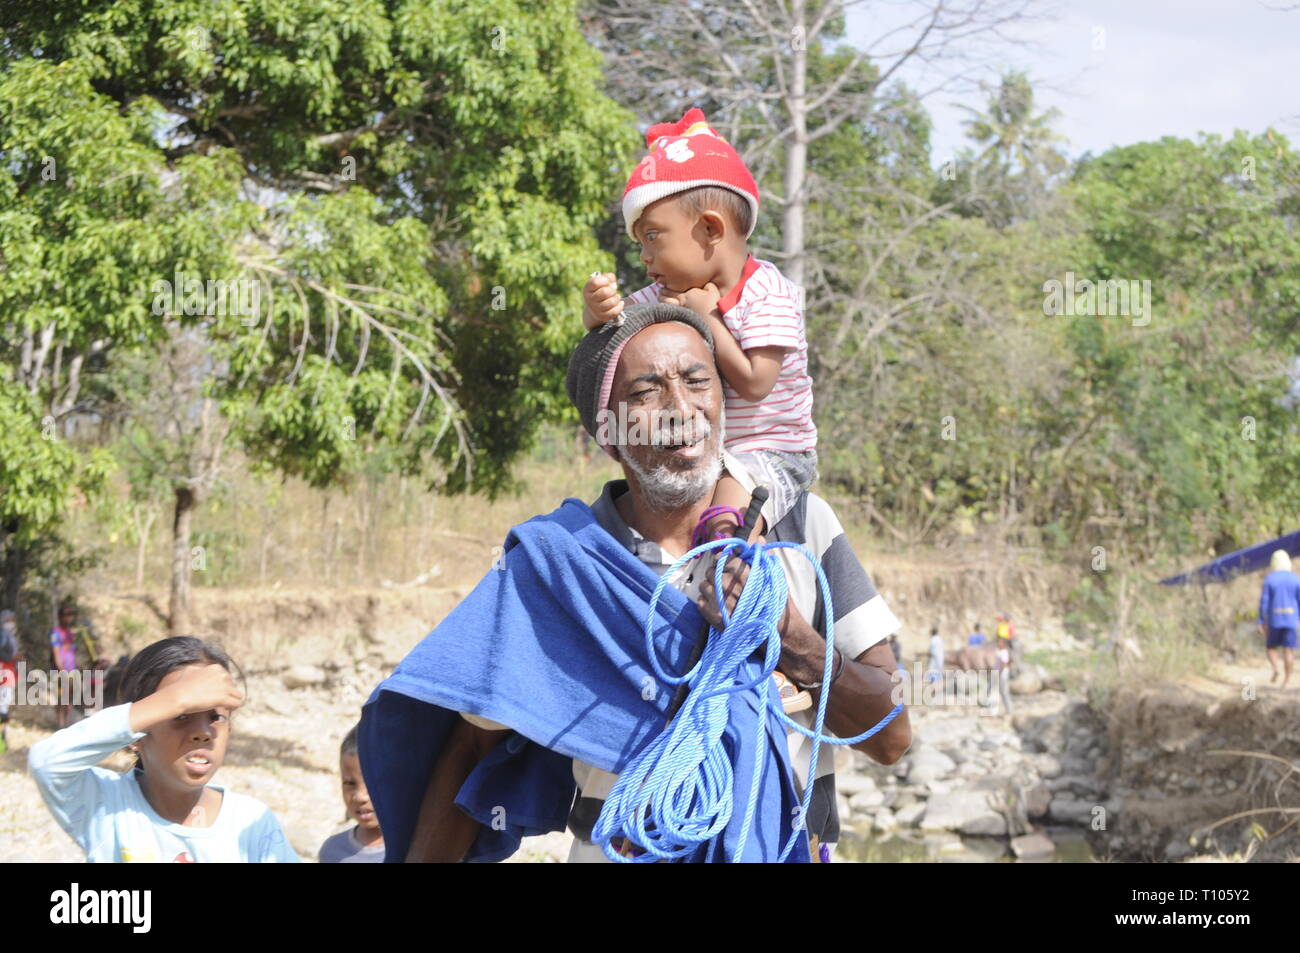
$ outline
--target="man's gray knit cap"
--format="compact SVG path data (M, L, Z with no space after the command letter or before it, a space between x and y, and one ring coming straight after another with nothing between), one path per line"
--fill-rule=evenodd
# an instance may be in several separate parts
M566 382L569 397L579 413L583 426L595 438L597 431L601 387L611 360L631 337L653 324L675 321L688 325L702 336L712 353L713 341L707 321L687 307L655 302L626 307L622 313L622 323L609 322L589 331L577 346L570 360Z

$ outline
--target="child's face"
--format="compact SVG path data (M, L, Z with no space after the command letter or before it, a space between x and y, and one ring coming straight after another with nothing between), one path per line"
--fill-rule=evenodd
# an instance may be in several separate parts
M712 280L716 265L711 265L708 251L715 243L705 219L699 213L687 213L678 206L678 196L669 196L648 205L633 228L641 245L640 257L650 278L661 283L668 289L680 292L699 287Z
M210 782L223 761L229 738L230 710L222 708L186 714L154 727L135 744L150 785L158 785L177 790L192 790L201 788ZM159 683L158 690L168 688L179 679L184 667L168 673Z
M364 829L378 830L380 825L370 800L361 769L358 755L354 751L342 756L340 765L342 793L348 816Z

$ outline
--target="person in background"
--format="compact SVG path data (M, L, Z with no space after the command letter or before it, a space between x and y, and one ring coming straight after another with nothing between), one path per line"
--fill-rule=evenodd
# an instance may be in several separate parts
M322 863L382 863L386 859L383 835L362 774L358 752L357 729L355 725L345 736L340 748L340 771L342 792L347 817L356 822L355 827L329 837L320 848L318 860Z
M944 644L937 626L933 626L930 638L930 665L926 680L931 682L939 680L942 676L945 654Z
M983 645L987 643L987 637L982 631L982 623L976 622L974 626L974 631L968 636L968 646L975 646Z
M0 610L0 754L7 752L7 728L10 708L15 702L17 674L16 664L19 659L20 650L17 638L17 629L16 616L11 609Z
M994 635L996 639L1007 639L1011 662L1011 667L1013 671L1017 669L1020 661L1022 647L1016 637L1015 627L1010 621L1008 615L999 612L995 617L996 623Z
M894 633L889 636L889 644L890 648L893 653L896 663L902 665L902 650L900 641L897 633Z
M999 691L1004 713L1009 716L1013 713L1010 690L1012 652L1010 640L1004 637L999 636L996 645L996 654L997 664L996 671L998 678Z
M69 602L64 602L58 610L58 622L51 630L49 636L53 665L57 671L70 673L70 679L76 679L80 670L77 654L77 634L76 630L77 612L75 606ZM56 700L57 728L61 730L67 727L72 707L70 699L62 698ZM74 685L72 681L64 680L63 684L71 689Z
M1297 627L1300 622L1300 578L1292 571L1290 558L1286 551L1279 549L1272 554L1269 574L1265 577L1260 598L1258 622L1260 633L1266 637L1266 654L1272 669L1271 682L1276 682L1278 677L1278 655L1280 650L1285 668L1280 688L1286 688L1292 673L1294 651L1297 644Z

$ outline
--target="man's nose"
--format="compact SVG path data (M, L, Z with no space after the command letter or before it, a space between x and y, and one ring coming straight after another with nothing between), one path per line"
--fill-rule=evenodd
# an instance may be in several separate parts
M695 409L692 393L683 378L678 377L671 380L668 384L662 409L670 414L678 421L678 426L683 425L693 417Z
M196 719L193 731L193 740L210 740L213 734L213 720L215 716L207 712Z

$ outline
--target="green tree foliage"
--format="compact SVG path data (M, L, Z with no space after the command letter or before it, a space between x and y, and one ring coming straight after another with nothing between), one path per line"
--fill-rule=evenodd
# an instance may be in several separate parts
M559 412L564 351L574 335L575 289L602 259L590 235L633 140L626 115L597 93L598 61L579 35L570 4L536 7L514 3L340 2L87 2L73 4L16 3L5 7L7 59L15 62L74 63L89 77L103 108L132 106L141 116L166 125L162 153L171 169L191 158L230 152L240 181L263 187L264 216L244 227L256 253L237 256L227 235L228 261L203 260L205 280L248 273L284 281L276 307L291 310L298 291L317 292L299 307L299 321L336 310L358 339L370 338L375 372L418 384L393 390L381 415L373 383L354 380L337 337L291 388L262 364L248 396L266 413L237 409L241 423L257 423L256 446L317 481L344 467L354 450L332 436L344 416L375 427L377 437L404 436L412 452L434 452L446 467L451 488L500 487L507 482L506 464L529 443L536 422ZM405 351L374 324L385 308L397 308L420 345ZM267 359L305 371L295 336L263 336ZM441 407L410 430L395 423L421 404ZM200 192L221 185L216 175L190 168ZM236 343L237 380L248 386L246 348ZM256 254L268 255L279 274L249 264ZM348 284L374 290L371 298L346 294ZM449 428L463 427L462 440L442 440ZM96 164L93 179L124 162ZM473 467L452 469L468 453Z

